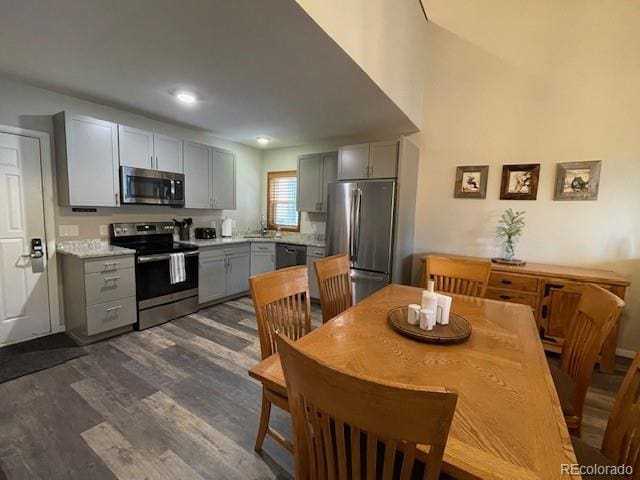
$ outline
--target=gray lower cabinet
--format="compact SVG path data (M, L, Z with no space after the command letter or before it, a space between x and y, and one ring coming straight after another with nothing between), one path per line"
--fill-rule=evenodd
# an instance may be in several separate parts
M84 259L69 255L62 256L65 323L67 332L82 343L87 343L104 338L131 328L136 321L137 315L134 259L132 255Z
M226 255L221 251L214 251L211 255L205 254L205 250L201 249L199 264L199 303L205 303L226 296Z
M311 298L315 299L319 299L319 288L315 272L314 261L325 257L325 249L321 247L312 247L308 246L307 249L307 265L309 280L309 286L310 294Z
M232 295L238 294L249 290L248 280L250 275L250 247L248 243L228 246L201 247L199 258L199 303L203 304L209 302Z
M251 276L273 271L276 269L275 246L275 243L252 243L251 250Z
M250 252L248 249L245 251L235 253L228 255L228 267L226 279L227 281L227 295L232 295L249 290L248 280L250 275Z

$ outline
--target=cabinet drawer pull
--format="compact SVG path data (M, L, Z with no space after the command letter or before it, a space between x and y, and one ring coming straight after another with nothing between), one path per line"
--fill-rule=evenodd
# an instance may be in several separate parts
M113 307L105 309L105 312L111 312L119 310L123 308L122 306L115 306L117 307Z
M506 295L500 295L499 298L505 300L510 300L511 298L510 296Z
M118 280L119 278L120 280L120 276L115 276L111 277L105 277L104 280L105 283Z
M512 281L507 279L503 279L502 281L501 279L501 283L505 284L506 285L511 285L512 283Z
M103 267L106 269L117 266L120 262L111 262L107 263L103 263Z

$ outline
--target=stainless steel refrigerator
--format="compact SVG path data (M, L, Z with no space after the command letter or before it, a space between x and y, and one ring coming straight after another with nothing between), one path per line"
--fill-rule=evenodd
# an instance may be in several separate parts
M326 235L328 255L344 253L349 255L355 303L390 283L393 263L394 223L396 188L396 180L374 180L341 181L330 183L328 187L327 222Z

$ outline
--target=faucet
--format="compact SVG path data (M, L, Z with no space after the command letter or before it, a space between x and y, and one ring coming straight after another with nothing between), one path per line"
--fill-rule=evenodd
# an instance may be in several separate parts
M260 232L262 236L266 236L267 234L267 227L264 214L261 217L260 227Z

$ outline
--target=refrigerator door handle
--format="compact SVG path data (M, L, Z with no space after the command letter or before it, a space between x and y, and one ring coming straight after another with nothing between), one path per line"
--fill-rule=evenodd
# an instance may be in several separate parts
M354 232L355 218L355 201L357 190L353 189L350 193L351 197L350 208L349 231L349 237L348 241L349 245L349 259L351 262L355 261L355 253L354 242L355 236Z
M362 202L362 189L357 187L356 194L355 216L354 229L355 237L353 242L354 246L354 261L357 262L358 258L359 251L360 229L361 206Z

